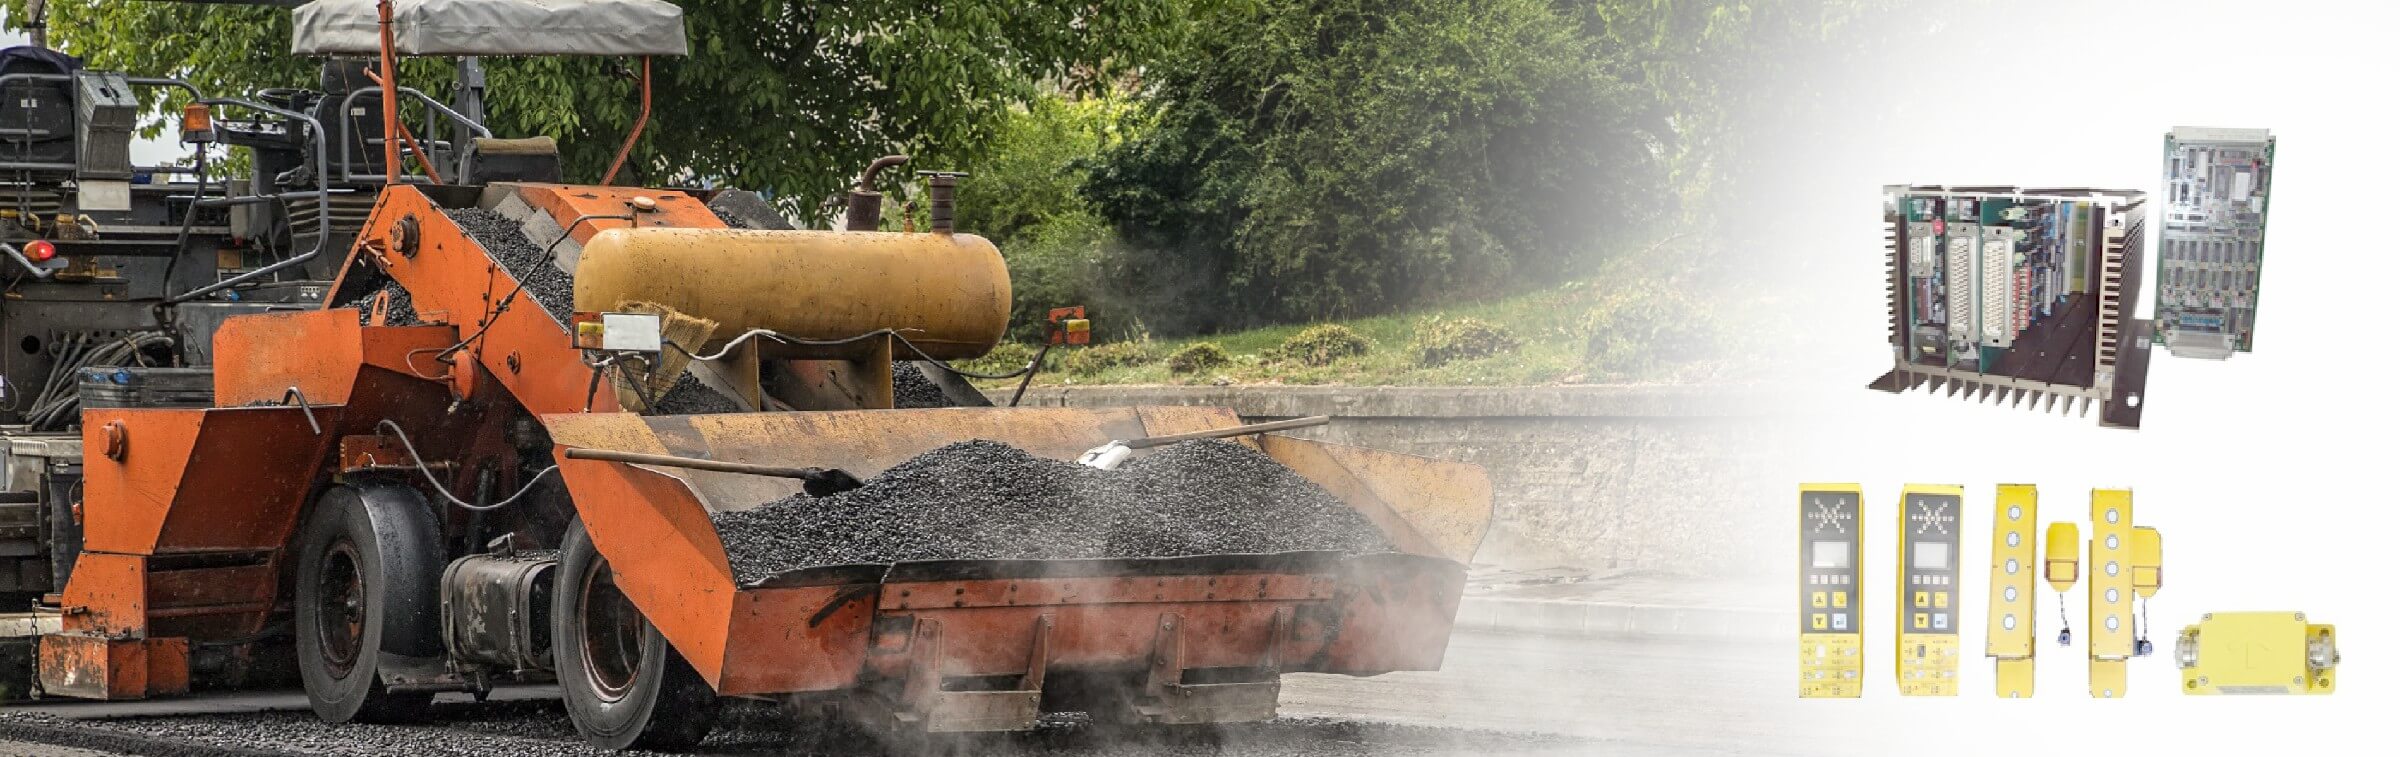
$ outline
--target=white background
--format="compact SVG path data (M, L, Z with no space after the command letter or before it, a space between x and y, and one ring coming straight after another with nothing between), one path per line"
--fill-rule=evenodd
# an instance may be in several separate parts
M1860 482L1867 488L1868 680L1865 700L1795 702L1793 749L1824 753L1998 754L2283 751L2379 752L2396 699L2392 556L2400 552L2392 477L2400 451L2388 438L2400 397L2391 384L2400 298L2395 298L2393 100L2400 92L2400 13L2385 3L2010 2L1982 4L1928 3L1923 11L1888 19L1895 39L1790 72L1826 90L1829 123L1794 123L1778 152L1775 181L1790 188L1790 205L1762 210L1755 222L1784 242L1756 252L1791 290L1775 292L1807 358L1787 371L1803 397L1782 436L1786 480ZM2141 431L2099 429L2096 420L1998 407L1922 392L1890 395L1861 388L1888 369L1880 187L1900 183L2084 186L2159 191L2162 132L2175 125L2271 128L2279 140L2255 351L2222 362L2179 359L2155 349ZM2166 585L2150 607L2159 653L2132 663L2130 699L2097 701L2086 695L2082 585L2068 598L2078 634L2074 649L2055 647L2055 598L2043 585L2035 699L1998 701L1981 650L1994 484L2038 484L2043 520L2087 520L2091 487L2134 488L2136 522L2164 533ZM1898 698L1891 674L1895 517L1904 483L1965 484L1969 495L1963 547L1967 603L1961 693L1955 700ZM2295 610L2337 625L2345 655L2333 697L2184 697L2171 658L2174 633L2206 611ZM1793 517L1788 494L1773 517Z

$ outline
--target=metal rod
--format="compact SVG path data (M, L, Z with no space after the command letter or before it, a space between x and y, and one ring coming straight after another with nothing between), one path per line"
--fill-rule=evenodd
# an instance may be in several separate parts
M379 39L380 66L375 79L382 93L382 117L383 133L386 137L385 152L385 180L387 185L398 184L400 174L399 144L388 139L397 131L398 117L398 81L394 48L393 16L394 12L392 0L379 0L378 5L380 34Z
M747 474L785 478L819 478L827 472L821 468L778 466L711 460L667 455L581 448L569 448L564 455L568 459L609 461L710 471Z
M645 55L641 60L642 65L640 84L640 107L638 115L626 139L600 182L603 186L612 185L619 171L625 163L636 143L641 136L651 115L651 58Z
M1325 425L1330 422L1331 416L1320 415L1286 420L1151 437L1122 442L1126 448L1143 449L1189 440L1222 438Z

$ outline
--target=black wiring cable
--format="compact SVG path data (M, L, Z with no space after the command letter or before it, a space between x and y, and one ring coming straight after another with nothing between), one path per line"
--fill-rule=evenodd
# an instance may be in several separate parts
M2071 644L2071 622L2067 607L2065 594L2062 592L2058 594L2059 610L2061 617L2061 627L2059 641L2060 646Z
M987 379L1004 379L1022 376L1036 369L1037 361L1030 361L1023 367L1011 372L991 374L968 371L931 357L895 329L886 328L840 339L824 340L802 339L763 329L754 329L734 338L725 347L710 355L696 355L676 344L669 343L674 349L695 360L712 362L721 359L736 346L746 340L762 336L784 344L817 347L843 346L878 337L888 337L898 342L916 357L917 361L931 364L947 372L968 378Z
M411 462L437 494L454 505L470 511L479 512L495 510L511 504L530 493L543 477L557 470L559 465L553 464L533 474L519 490L502 500L486 505L477 505L458 498L445 487L423 461L410 439L397 423L389 419L382 419L377 425L378 431L388 431L398 440L411 458Z

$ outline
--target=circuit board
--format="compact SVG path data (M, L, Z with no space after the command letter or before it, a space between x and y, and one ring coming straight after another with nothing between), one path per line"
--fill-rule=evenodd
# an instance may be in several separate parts
M2178 127L2165 135L2162 233L2158 253L2156 340L2175 356L2220 359L2251 350L2256 318L2276 139L2265 129Z
M1895 364L1872 388L1898 392L1922 386L1980 400L1997 398L2017 406L2031 398L2038 410L2088 412L2092 403L2103 405L2102 425L2138 427L2140 388L2146 377L2148 336L2133 315L2139 290L2141 242L2146 196L2138 191L2083 190L2023 190L2013 187L1899 186L1886 187L1886 219L1890 226L1891 337Z

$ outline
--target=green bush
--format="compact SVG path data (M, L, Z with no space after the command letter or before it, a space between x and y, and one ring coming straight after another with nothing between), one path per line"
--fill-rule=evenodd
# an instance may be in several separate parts
M1584 274L1602 261L1609 241L1664 216L1670 173L1662 148L1676 144L1671 110L1655 107L1632 76L1657 76L1584 31L1594 5L1535 0L1490 0L1472 3L1413 0L1274 0L1230 4L1197 27L1188 46L1144 71L1139 132L1099 151L1082 192L1140 263L1107 270L1108 292L1138 293L1146 319L1160 334L1183 335L1369 314L1494 295ZM1682 25L1733 13L1673 5L1694 18L1646 32L1685 41Z
M1705 308L1681 292L1664 284L1639 283L1603 298L1586 318L1583 326L1585 345L1583 364L1588 371L1625 376L1643 373L1664 365L1711 358L1718 347L1716 321Z
M1326 366L1342 359L1367 354L1372 348L1372 342L1347 326L1336 324L1321 324L1306 328L1283 341L1275 351L1275 357L1314 366Z
M1196 342L1179 349L1167 357L1167 365L1170 371L1177 374L1195 373L1220 368L1230 363L1230 357L1222 347L1212 342Z
M1067 354L1059 363L1061 369L1068 374L1089 376L1113 368L1145 364L1157 359L1152 344L1146 341L1120 341L1077 348L1062 348Z
M1420 364L1430 367L1442 365L1456 361L1477 359L1516 350L1523 342L1502 325L1471 317L1446 318L1437 316L1421 322L1415 327L1413 349L1418 355Z
M1020 369L1034 357L1037 347L1019 342L1008 341L1000 343L983 355L969 360L953 362L953 366L972 372L990 374L1006 373Z

